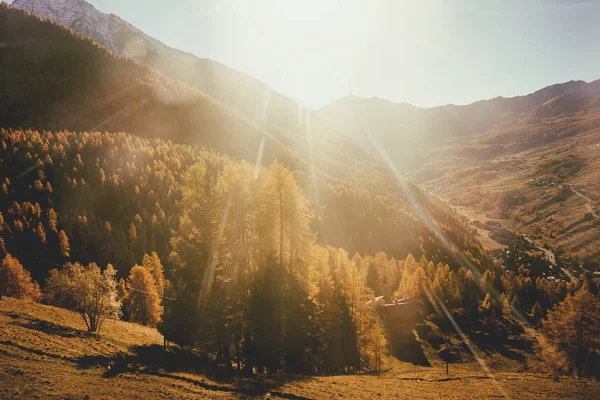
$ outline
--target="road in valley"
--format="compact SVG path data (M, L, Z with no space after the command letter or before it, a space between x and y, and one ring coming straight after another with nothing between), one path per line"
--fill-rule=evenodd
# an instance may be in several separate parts
M586 201L586 207L593 217L597 219L600 218L593 210L591 202L592 200L586 196L585 196L578 191L573 187L571 185L570 189L572 192Z
M553 266L557 266L556 258L554 252L550 250L538 245L528 236L523 234L524 239L537 249L543 252L545 259ZM473 222L473 218L472 218L456 207L452 206L442 198L438 195L431 191L428 191L429 194L435 197L452 209L454 211L467 217L469 221ZM591 211L591 200L571 187L570 188L574 193L583 198L589 203L585 204L595 218L599 217ZM570 281L576 279L568 269L560 267L565 275L569 277Z

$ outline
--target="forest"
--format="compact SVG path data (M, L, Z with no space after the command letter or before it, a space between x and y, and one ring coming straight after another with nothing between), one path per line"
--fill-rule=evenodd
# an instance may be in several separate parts
M423 317L444 325L446 311L457 322L460 332L474 339L502 341L508 331L523 323L541 326L544 317L566 298L583 291L596 294L600 280L591 275L570 283L546 278L542 268L533 269L536 260L494 260L475 243L463 242L479 253L474 257L469 249L450 258L442 249L430 253L420 238L420 246L397 260L382 252L371 255L349 252L320 243L314 208L302 188L298 175L277 161L261 168L201 149L123 134L2 130L1 157L3 176L1 193L1 248L7 270L25 269L12 275L27 283L22 289L5 289L5 294L28 297L73 309L77 303L78 282L104 282L110 306L105 314L157 327L172 343L200 350L220 363L248 371L323 373L381 369L386 340L385 330L370 301L375 296L418 298ZM100 319L89 328L100 330ZM99 317L98 310L89 320Z
M432 226L439 225L439 231L452 235L451 239L457 249L467 248L476 258L479 252L467 229L441 205L433 201L415 186L404 182L399 183L387 169L370 154L347 141L322 143L318 136L282 129L276 137L242 116L234 109L220 103L206 94L163 75L133 60L112 54L105 48L64 26L3 5L0 9L0 40L10 45L4 47L0 83L3 99L0 103L0 127L17 129L50 130L56 135L63 130L74 132L124 132L139 137L127 139L132 147L145 136L151 144L159 137L166 142L163 147L173 146L175 154L166 149L169 158L180 158L181 166L168 164L159 168L164 171L168 168L176 179L182 170L194 162L193 148L209 149L219 155L258 165L269 165L276 159L295 172L313 207L319 241L328 245L344 248L350 252L373 253L381 250L396 258L419 253L421 245L431 254L442 248ZM121 162L127 162L113 153L103 157L111 164L103 169L122 168ZM308 114L303 114L301 131L312 126ZM452 257L452 245L439 257L448 263ZM112 152L125 152L123 140L117 140L118 149ZM397 237L408 238L412 242L398 243ZM87 157L83 169L92 168ZM92 149L91 157L98 158ZM119 167L111 158L118 159ZM126 201L128 208L134 204Z
M314 152L306 140L282 134L277 138L209 96L111 52L63 26L2 5L0 9L0 41L8 45L2 48L0 123L0 295L38 301L77 311L91 333L101 333L105 319L121 319L158 328L167 342L225 367L249 374L272 373L334 374L379 371L384 367L390 334L375 305L376 298L396 299L409 298L417 302L424 341L439 342L438 332L456 337L467 349L472 342L500 347L510 334L518 337L526 327L544 331L547 342L541 355L553 374L591 375L598 371L600 336L599 277L588 272L570 281L549 276L527 249L510 248L514 256L495 258L477 242L475 231L445 206L398 177L364 151L323 147Z

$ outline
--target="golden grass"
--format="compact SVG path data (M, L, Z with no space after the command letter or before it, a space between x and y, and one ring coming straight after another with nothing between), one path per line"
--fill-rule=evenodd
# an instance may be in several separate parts
M423 399L440 398L517 398L600 399L600 386L596 381L566 378L557 383L545 375L525 370L521 372L514 370L522 363L486 358L487 363L494 369L494 379L485 374L476 363L451 364L449 377L445 375L442 362L434 362L434 367L419 367L393 360L388 361L388 370L380 375L356 375L315 377L288 375L265 376L257 378L221 378L198 373L173 372L134 365L122 372L111 373L110 364L84 364L81 359L94 358L109 359L114 356L132 353L134 346L160 345L163 339L156 330L120 321L108 321L99 336L89 335L83 331L84 325L77 314L53 307L6 298L0 301L0 399L126 399L259 398L312 399L349 398L354 399L377 398Z

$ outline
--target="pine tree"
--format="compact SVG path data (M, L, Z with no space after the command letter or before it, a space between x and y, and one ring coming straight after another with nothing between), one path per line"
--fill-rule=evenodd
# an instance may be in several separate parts
M539 301L536 301L536 302L532 308L531 313L532 316L536 324L540 322L543 317L544 313Z
M253 327L253 334L250 342L246 343L247 348L246 353L250 353L249 362L259 371L276 372L281 369L283 361L283 325L285 321L285 316L282 308L283 302L283 273L274 256L268 256L266 264L259 272L252 289L252 297L250 301L249 319Z
M0 237L0 259L3 259L7 254L4 238Z

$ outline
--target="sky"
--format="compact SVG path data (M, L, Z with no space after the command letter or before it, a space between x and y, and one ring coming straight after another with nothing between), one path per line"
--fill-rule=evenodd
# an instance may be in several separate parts
M190 52L202 58L210 58L262 80L274 89L311 108L318 108L343 96L375 97L427 107L446 104L466 104L483 99L527 94L551 84L575 80L591 81L600 78L600 2L551 0L501 1L353 0L156 0L88 0L100 11L115 14L170 46Z

